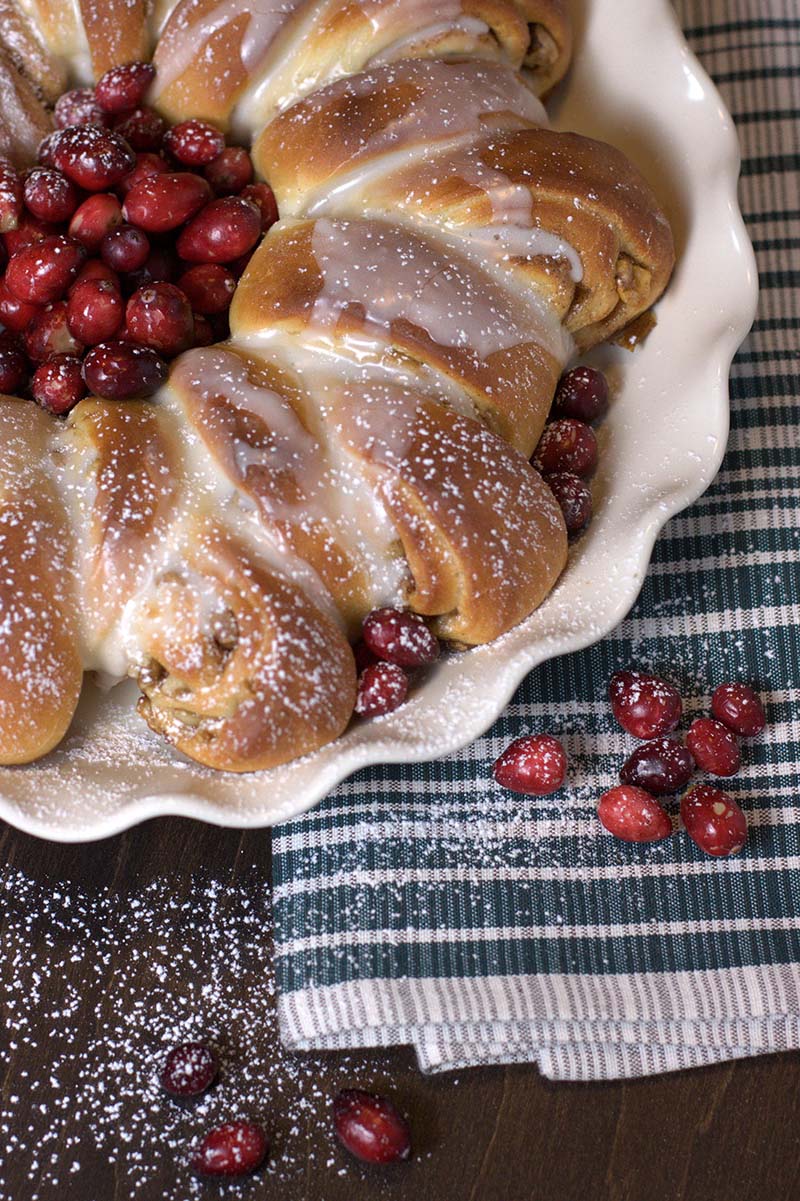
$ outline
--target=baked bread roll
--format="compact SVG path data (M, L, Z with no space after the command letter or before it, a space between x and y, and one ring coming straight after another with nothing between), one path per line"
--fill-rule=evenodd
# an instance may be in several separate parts
M239 0L170 0L152 10L139 0L65 6L52 0L0 0L13 19L0 33L4 68L27 119L0 127L9 156L23 163L48 121L48 104L65 71L73 82L94 79L111 64L154 54L153 102L172 120L202 116L249 139L257 170L275 189L282 219L267 234L238 284L227 343L186 352L172 364L167 382L151 402L83 401L60 423L20 400L0 399L0 499L5 558L29 568L5 574L0 595L1 654L10 667L0 679L0 763L24 762L48 751L65 732L77 700L82 670L139 680L142 717L180 751L208 766L236 772L268 768L317 749L342 733L352 715L357 680L351 644L371 609L396 604L426 617L440 636L465 646L491 641L528 616L550 592L566 562L567 537L559 505L529 461L543 428L559 376L574 351L607 338L652 305L666 284L674 260L670 231L647 184L621 154L597 142L550 130L539 99L564 75L572 43L562 0L437 0L423 12L409 0L295 0L269 9ZM26 654L37 671L18 670Z

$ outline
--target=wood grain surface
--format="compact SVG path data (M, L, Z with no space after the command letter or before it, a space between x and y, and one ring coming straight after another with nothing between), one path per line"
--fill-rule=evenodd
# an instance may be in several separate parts
M99 1031L120 1029L120 1007L132 1001L140 972L143 990L155 950L162 954L164 985L177 996L190 985L191 961L173 942L182 938L152 898L170 897L170 911L197 896L197 884L246 908L261 899L268 913L269 839L267 833L222 831L175 819L156 821L103 843L70 847L36 841L5 827L0 828L2 923L0 1004L20 1004L14 988L22 978L37 981L24 998L26 1038L16 1037L18 1012L6 1008L0 1055L3 1118L0 1122L0 1201L161 1201L174 1198L235 1196L262 1201L538 1201L790 1201L800 1195L800 1098L798 1056L789 1054L630 1083L556 1085L541 1079L533 1067L484 1069L435 1078L421 1076L408 1049L371 1054L298 1057L299 1070L284 1083L284 1106L306 1115L287 1129L273 1100L270 1122L275 1136L272 1169L242 1187L193 1184L181 1152L164 1152L160 1105L136 1115L137 1091L129 1085L143 1065L126 1063L128 1087L116 1098L112 1073L104 1083L111 1120L99 1145L91 1114L81 1108L81 1089L101 1067L91 1062ZM331 1143L326 1108L337 1088L358 1083L390 1088L413 1122L415 1161L389 1170L364 1170ZM69 929L53 921L48 899L58 894L67 906L111 897L120 929L97 928L113 952L94 961L89 978L86 954L70 954ZM87 1001L86 1042L70 1021L59 1039L59 1004ZM123 1133L135 1117L141 1146L108 1155L115 1122ZM134 939L124 937L125 916L147 904L151 912ZM227 1072L253 1055L253 1046L232 1046ZM54 944L61 942L63 968L52 971ZM270 1069L263 1071L265 1099L271 1093ZM52 1078L50 1057L58 1054L58 1079ZM263 956L269 957L269 930L263 930ZM241 1004L251 984L243 977ZM58 1115L58 1137L52 1139L54 1115ZM308 1095L289 1097L286 1087ZM128 985L119 991L120 972Z

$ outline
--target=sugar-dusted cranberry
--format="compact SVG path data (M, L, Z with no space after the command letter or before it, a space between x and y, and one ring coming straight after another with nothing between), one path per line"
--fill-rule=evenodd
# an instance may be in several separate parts
M53 164L79 186L90 192L100 192L111 188L135 167L135 154L126 141L114 131L93 126L72 126L58 132L53 145Z
M197 167L206 165L219 156L225 148L225 140L222 132L206 121L191 119L178 123L168 130L164 138L164 148L179 162L188 166Z
M564 418L552 422L546 426L536 450L533 461L538 470L545 475L567 472L583 477L591 474L597 464L597 441L591 428L583 422L568 418Z
M410 612L387 607L377 609L368 614L363 623L362 636L368 647L380 658L404 667L417 667L432 663L439 657L440 649L438 640L420 616Z
M18 173L12 163L6 157L0 157L0 234L17 228L23 205L23 185Z
M589 486L578 476L565 471L544 477L562 511L567 531L570 537L575 537L583 531L591 520L593 513L592 495Z
M512 791L528 795L545 796L557 791L563 784L567 769L567 757L561 741L549 735L539 734L519 738L511 742L493 764L493 777L499 785Z
M557 415L590 423L599 419L607 412L609 396L607 380L601 372L589 367L575 367L562 376L554 400L554 408Z
M20 250L38 241L43 241L46 237L53 236L59 232L58 227L42 221L29 212L24 211L21 216L16 227L5 232L2 236L6 251L9 259Z
M5 280L9 289L21 299L36 304L45 304L58 298L65 293L67 288L76 275L85 258L85 250L79 242L62 235L51 235L18 251L9 261L6 271Z
M705 853L715 857L723 857L738 853L745 844L747 836L747 824L745 816L738 804L730 795L710 785L702 784L695 787L685 794L681 802L681 817L690 839Z
M59 223L68 221L77 207L79 200L79 194L74 184L55 168L34 167L27 174L24 184L24 200L29 211L45 222Z
M240 194L242 198L252 201L258 206L261 216L261 229L264 233L277 221L279 216L277 202L273 192L267 183L257 182L246 186Z
M253 165L249 153L242 147L227 147L213 160L204 167L204 174L217 196L238 194L253 180Z
M150 233L163 233L177 228L199 212L211 197L211 188L207 181L200 176L187 172L172 172L148 176L132 187L125 198L124 211L126 219Z
M641 788L624 784L620 784L610 789L601 796L598 806L598 816L601 823L612 835L626 842L639 843L657 841L669 836L672 831L672 823L668 814L650 793Z
M766 725L766 715L760 697L751 686L743 683L732 682L719 685L712 695L711 709L715 718L737 734L744 737L752 737L762 732Z
M41 310L40 306L31 304L16 297L8 288L4 279L0 279L0 323L13 332L20 333L27 329L33 319Z
M121 273L136 271L144 265L150 253L150 243L146 234L134 225L124 223L117 226L105 234L100 245L100 251L103 261L114 270Z
M687 734L687 744L698 765L702 770L718 776L733 776L741 767L741 754L736 737L725 725L711 718L699 717L693 721Z
M609 697L614 717L627 732L639 739L652 739L668 733L676 727L682 714L682 700L676 688L662 679L637 671L619 671L612 676L609 686Z
M88 280L103 280L112 284L115 288L120 289L120 283L118 275L99 258L90 258L83 265L68 291L70 296L80 284Z
M95 346L85 357L83 369L86 385L93 394L109 400L123 400L148 397L157 391L167 376L167 365L152 349L135 345L117 339Z
M26 352L33 362L40 363L55 354L79 355L83 349L82 345L69 329L67 321L67 301L59 300L51 304L39 309L28 325L23 335Z
M123 114L114 124L113 128L136 152L147 151L156 151L160 146L167 126L165 121L154 109L147 107L139 107L128 113Z
M67 306L67 323L72 334L84 345L92 346L112 338L122 323L124 312L124 304L118 288L112 283L103 279L85 279L70 291Z
M624 764L620 772L621 783L637 786L656 796L673 794L684 788L691 778L695 768L695 762L690 750L675 737L665 737L649 741L636 747Z
M155 69L151 63L138 61L112 67L101 76L95 87L95 94L97 102L103 111L110 113L118 113L135 108L142 103L155 76Z
M86 389L82 375L80 358L69 354L57 354L49 358L36 369L31 380L31 392L34 399L40 406L57 415L66 413L85 395Z
M43 138L39 145L37 153L37 163L42 166L53 167L56 165L55 160L55 152L59 142L64 132L64 129L55 129Z
M394 711L403 704L408 694L409 680L403 668L394 663L384 662L377 662L366 668L359 674L356 700L354 710L357 715L366 718L382 716Z
M83 244L89 252L97 252L103 239L107 233L121 224L123 219L122 211L117 197L110 193L99 193L89 197L78 206L70 222L69 235Z
M93 88L79 88L63 93L55 103L54 114L54 121L57 128L62 129L72 126L93 125L105 126L108 122L108 117L98 102Z
M218 1073L219 1065L215 1052L203 1043L194 1042L177 1045L168 1053L161 1072L160 1079L162 1087L173 1096L181 1098L196 1097L207 1091L213 1083Z
M257 242L261 232L261 221L260 212L256 204L240 197L228 196L211 201L187 224L178 237L177 246L178 254L188 262L226 262L247 253Z
M194 340L193 345L197 347L202 347L212 345L216 339L214 331L209 321L203 316L199 314L194 314Z
M150 284L136 291L128 302L126 310L126 324L133 338L142 345L150 347L171 358L193 344L193 320L191 307L185 294L173 284L162 282Z
M360 1089L347 1089L339 1092L334 1101L333 1110L334 1131L338 1140L347 1151L364 1162L376 1164L387 1164L409 1160L411 1153L411 1133L408 1123L389 1099Z
M21 347L7 334L0 334L0 393L8 395L17 393L21 390L28 376L28 363L27 358Z
M244 1121L233 1121L222 1124L207 1133L192 1157L192 1167L202 1175L214 1177L242 1177L255 1171L266 1159L269 1149L269 1141L263 1128L255 1123Z
M178 285L186 295L194 311L204 315L208 315L225 311L229 307L236 288L236 281L230 271L220 264L210 263L201 263L191 267L178 279Z
M150 176L169 173L171 169L166 160L160 154L145 151L136 153L136 164L131 172L122 179L118 186L118 192L124 197L139 183Z

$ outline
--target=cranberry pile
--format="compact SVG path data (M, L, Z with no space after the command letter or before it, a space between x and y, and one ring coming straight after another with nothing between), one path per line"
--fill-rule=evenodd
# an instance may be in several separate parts
M684 743L673 734L682 717L683 703L679 691L662 679L636 670L616 672L609 683L609 698L614 717L626 732L641 741L621 767L620 783L601 795L597 814L603 826L616 837L627 842L651 842L670 836L673 830L672 818L657 798L677 794L689 784L697 768L718 777L732 777L742 764L738 737L753 737L765 729L766 718L760 698L747 683L724 683L715 690L711 703L712 717L697 717L691 724ZM741 808L731 796L711 784L699 784L684 794L679 809L687 834L703 852L716 857L737 854L747 839L747 823ZM566 775L567 757L558 740L546 734L516 738L494 763L493 775L501 786L526 795L547 795L559 789Z
M601 372L588 366L579 366L565 373L560 380L553 403L552 416L544 430L532 460L553 493L561 508L570 538L575 538L583 532L592 518L592 495L586 480L594 473L598 458L598 444L591 425L601 419L608 410L609 392L607 380Z
M420 615L387 607L374 610L364 619L361 640L354 648L356 663L359 674L355 712L358 716L367 718L385 715L397 709L406 699L410 685L409 669L422 668L435 662L439 657L441 648L438 640Z
M62 94L55 107L56 130L41 143L37 165L20 176L8 160L0 158L0 388L1 393L28 395L48 411L63 415L88 392L113 401L150 396L166 378L168 360L192 346L205 345L228 336L227 313L238 279L263 232L278 219L276 201L268 184L255 182L252 162L245 148L226 145L224 134L205 121L188 120L171 127L144 102L155 72L150 63L138 62L110 69L92 89L78 89Z
M409 1159L411 1154L411 1135L409 1125L389 1099L360 1089L345 1089L333 1101L333 1128L338 1141L354 1156L367 1163L388 1164ZM198 1174L211 1178L242 1177L255 1171L266 1161L270 1148L269 1136L263 1126L247 1118L237 1117L208 1130L191 1152L191 1165ZM215 1083L219 1072L218 1058L213 1049L202 1043L194 1042L177 1045L170 1050L162 1066L160 1078L163 1089L178 1101L187 1102L201 1096Z

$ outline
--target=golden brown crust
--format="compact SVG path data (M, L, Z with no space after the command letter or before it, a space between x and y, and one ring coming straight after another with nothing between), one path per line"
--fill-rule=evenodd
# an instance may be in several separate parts
M76 708L83 674L78 623L79 603L73 575L72 531L46 466L52 422L41 410L23 401L0 396L0 439L4 451L0 459L0 596L0 764L21 764L43 756L63 738Z
M23 75L27 77L40 97L52 103L66 88L67 74L65 69L46 48L40 34L27 16L21 11L14 0L0 0L0 43L10 59Z
M573 47L572 24L569 16L567 0L517 0L528 25L529 37L524 64L533 78L538 96L546 96L564 76L571 60Z
M150 58L152 43L148 22L149 6L146 0L79 0L81 15L91 58L93 74L96 79L112 66Z
M0 44L0 95L2 102L0 109L0 157L6 157L20 169L36 161L37 151L42 140L52 129L52 119L39 97L33 84L22 72L4 48Z

